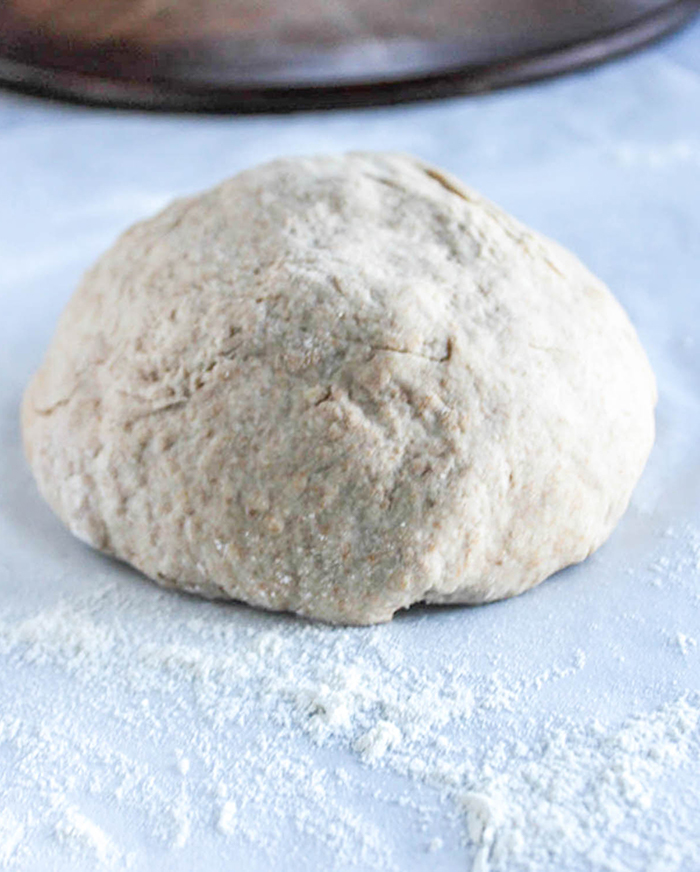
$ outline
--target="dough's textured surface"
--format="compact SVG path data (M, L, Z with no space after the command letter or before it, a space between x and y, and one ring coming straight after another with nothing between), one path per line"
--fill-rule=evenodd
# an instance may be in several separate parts
M163 585L341 623L377 623L417 601L482 603L523 592L562 567L582 560L605 541L624 510L653 443L655 391L653 374L628 318L606 288L569 253L528 229L450 176L406 155L357 153L343 156L283 159L249 170L203 194L180 201L125 233L88 273L63 314L48 354L24 395L23 426L26 452L41 493L77 537L128 562Z

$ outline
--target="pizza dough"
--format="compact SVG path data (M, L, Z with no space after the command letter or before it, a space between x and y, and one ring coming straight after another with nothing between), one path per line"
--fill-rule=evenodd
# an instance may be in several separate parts
M444 172L404 155L355 153L343 156L283 159L246 171L203 194L173 203L159 215L128 230L88 273L63 314L44 362L25 393L22 415L26 452L41 492L76 537L135 566L162 585L340 623L362 624L384 621L412 603L481 603L521 593L567 565L583 560L606 539L624 510L653 443L655 380L631 324L608 290L565 250L529 230Z

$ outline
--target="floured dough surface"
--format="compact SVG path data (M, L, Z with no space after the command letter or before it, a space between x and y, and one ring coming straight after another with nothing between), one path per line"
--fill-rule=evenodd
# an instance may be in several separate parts
M248 170L201 195L179 201L125 233L88 273L63 314L47 356L25 393L22 417L26 452L42 494L76 536L130 563L163 585L341 623L376 623L417 601L478 603L518 594L568 564L582 560L605 540L626 507L653 442L655 380L631 324L608 290L565 250L529 230L453 178L413 158L392 154L355 153L342 156L283 159Z

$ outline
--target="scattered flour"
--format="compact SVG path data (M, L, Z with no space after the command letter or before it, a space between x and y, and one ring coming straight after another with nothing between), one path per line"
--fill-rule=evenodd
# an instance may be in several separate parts
M354 743L353 748L358 753L367 761L376 761L385 756L388 749L399 745L401 741L401 732L391 721L379 720L373 727L359 737Z
M230 800L225 802L220 811L218 821L218 830L225 835L231 835L236 831L237 807L235 801Z
M441 669L417 666L385 627L339 630L281 617L257 615L232 607L194 601L147 588L112 587L88 599L66 601L29 617L0 620L0 654L28 690L7 698L0 712L0 869L32 870L46 840L94 868L134 869L145 843L167 858L201 843L203 835L221 840L221 856L259 856L261 868L303 869L309 844L325 858L327 869L400 870L396 846L374 812L381 806L413 817L418 852L454 856L474 872L536 872L582 870L678 872L700 868L700 797L696 780L685 777L700 767L700 694L681 690L665 706L619 723L603 724L584 714L574 720L551 718L524 728L522 714L540 694L586 670L586 652L573 648L569 661L524 678L497 661L486 670L452 657ZM685 535L686 550L673 562L658 558L649 572L667 584L698 568L700 536ZM369 790L366 766L385 772L394 788L384 793ZM686 656L696 649L695 638L678 631L676 642ZM60 695L32 691L38 681L61 684ZM444 821L454 821L463 843L446 841ZM163 764L162 748L171 749L170 764Z
M11 858L22 841L24 834L24 825L8 807L0 811L0 864L6 864Z
M442 838L438 837L433 837L430 841L428 845L428 852L434 853L441 850L444 846L444 842Z
M676 641L683 655L687 655L696 648L698 644L695 638L679 631L676 635Z
M55 831L59 841L66 843L70 848L76 851L86 851L93 855L97 862L104 865L116 864L121 859L121 855L111 839L100 827L74 807L68 806L63 811L55 827Z
M671 773L684 766L698 766L700 700L683 698L644 717L632 718L614 733L594 724L557 731L541 743L536 753L511 763L506 769L476 779L477 790L455 795L467 813L470 839L479 846L473 869L549 869L554 855L560 868L569 870L584 857L589 867L625 870L640 868L677 869L686 861L692 869L700 858L697 841L700 824L686 836L681 835L674 820L668 819L660 807L650 816L656 787ZM664 864L663 856L653 856L655 836L672 857ZM673 813L681 812L680 804Z

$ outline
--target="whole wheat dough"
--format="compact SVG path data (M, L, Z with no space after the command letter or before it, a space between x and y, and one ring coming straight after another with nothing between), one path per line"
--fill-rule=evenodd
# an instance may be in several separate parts
M627 504L653 442L654 378L634 330L610 292L569 253L533 232L445 173L412 158L394 154L358 154L279 160L247 171L198 196L175 202L159 215L130 229L92 268L65 310L50 349L24 397L23 424L27 456L43 496L77 537L132 564L160 584L341 623L376 623L417 601L479 603L518 594L565 566L584 559L607 538Z

